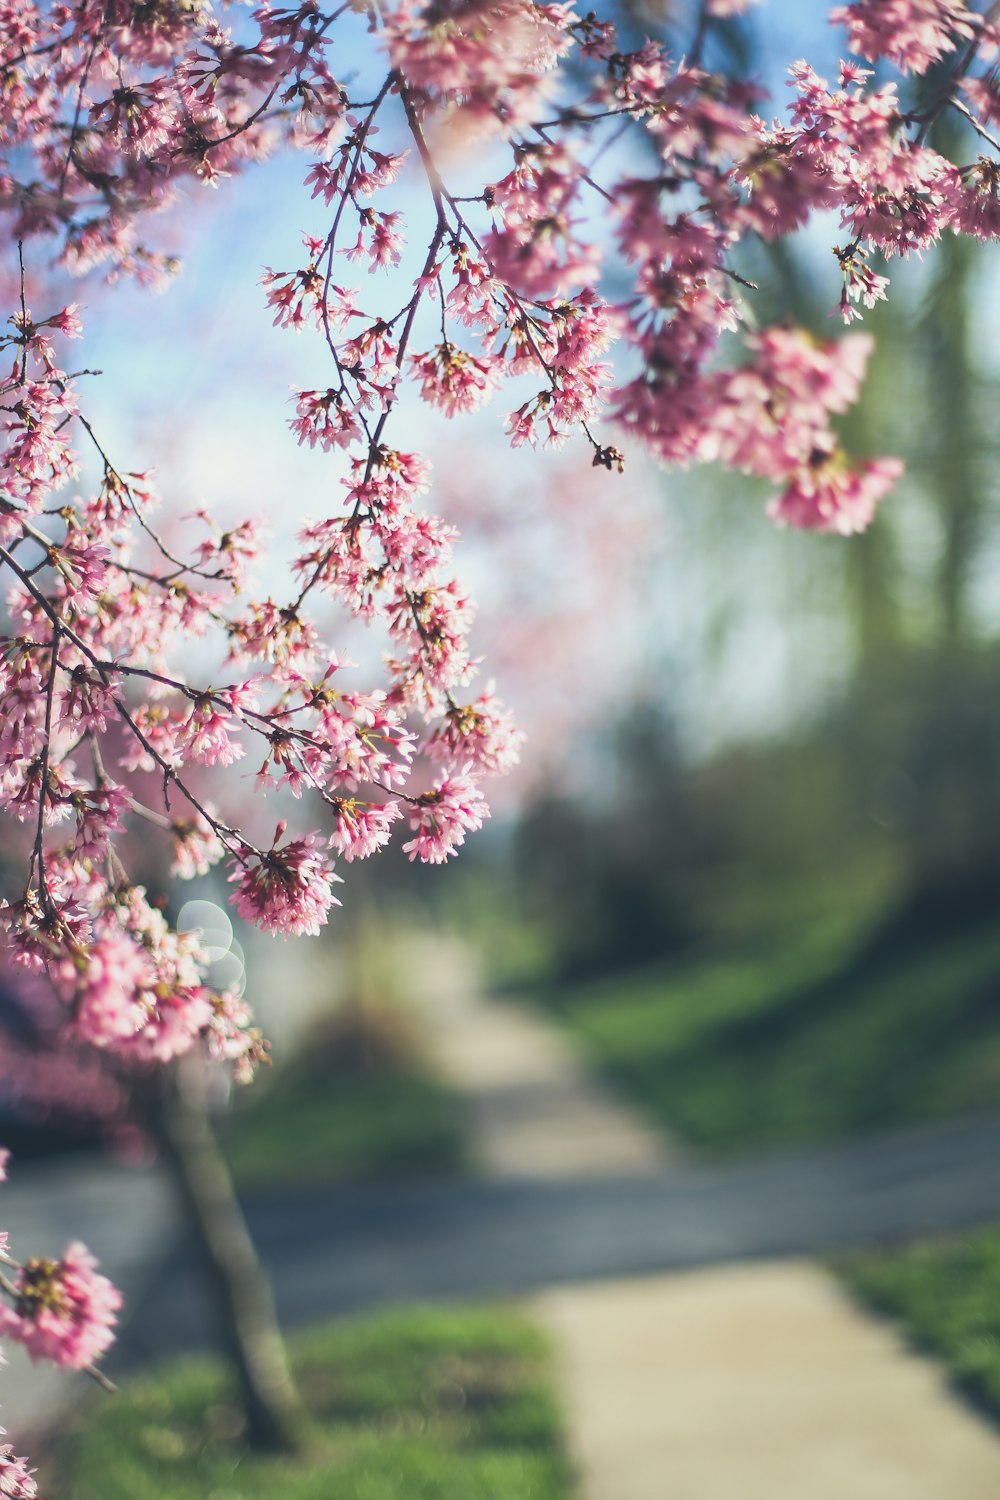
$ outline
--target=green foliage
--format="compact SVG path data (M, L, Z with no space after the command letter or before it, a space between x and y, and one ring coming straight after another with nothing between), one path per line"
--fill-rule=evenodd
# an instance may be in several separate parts
M990 1228L965 1237L926 1241L905 1249L845 1257L837 1267L856 1292L870 1304L898 1320L910 1340L944 1360L956 1383L995 1417L1000 1419L1000 1228Z
M50 1472L41 1474L46 1492L70 1500L368 1500L569 1500L570 1482L543 1341L537 1331L508 1310L417 1308L313 1330L292 1345L296 1374L313 1423L306 1454L295 1459L251 1455L239 1437L239 1420L220 1364L187 1361L127 1386L116 1398L93 1403L75 1433L64 1441Z
M839 924L825 924L786 946L742 958L665 966L548 996L576 1032L600 1069L656 1119L698 1145L728 1153L830 1139L994 1105L1000 1083L1000 1015L994 1002L1000 971L1000 935L991 923L962 933L856 948Z
M433 1076L402 1021L385 1009L352 1006L308 1039L300 1054L289 1063L275 1068L273 1078L262 1077L247 1094L230 1125L224 1142L237 1178L242 1185L260 1186L272 1181L282 1183L449 1171L461 1164L465 1122L460 1099Z

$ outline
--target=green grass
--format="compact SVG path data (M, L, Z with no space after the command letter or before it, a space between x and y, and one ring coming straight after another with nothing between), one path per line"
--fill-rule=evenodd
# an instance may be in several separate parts
M96 1401L39 1475L41 1492L67 1500L569 1500L571 1486L544 1344L537 1330L506 1309L408 1309L311 1331L292 1345L296 1377L311 1414L311 1438L301 1459L259 1457L250 1453L238 1435L238 1418L221 1367L211 1362L186 1362L127 1386L115 1397Z
M912 1342L941 1359L960 1388L995 1418L1000 1420L1000 1228L993 1227L958 1237L922 1242L905 1249L853 1255L838 1262L837 1268L861 1299L895 1319Z
M466 1122L459 1097L434 1077L402 1022L389 1013L368 1009L359 1019L355 1011L339 1017L311 1037L295 1059L266 1073L237 1099L238 1108L225 1133L224 1143L238 1182L247 1187L404 1174L434 1174L453 1170L462 1163Z
M843 929L827 924L790 943L745 957L666 966L541 996L573 1029L599 1068L651 1117L696 1145L720 1152L747 1151L837 1138L993 1106L1000 1097L1000 930L977 928L963 934L864 952Z

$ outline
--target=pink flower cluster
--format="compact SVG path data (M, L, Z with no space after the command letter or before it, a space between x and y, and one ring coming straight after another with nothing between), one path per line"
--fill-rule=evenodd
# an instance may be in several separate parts
M713 420L706 434L704 456L718 458L733 468L784 484L784 492L769 506L770 514L782 524L846 535L866 529L872 520L877 503L903 472L898 459L878 459L857 467L850 465L841 451L830 423L831 416L845 412L857 397L873 341L857 333L823 346L796 331L776 328L745 339L752 356L749 364L712 378L715 389Z
M540 3L536 0L443 0L431 6L423 0L399 0L386 11L385 41L391 63L407 81L424 108L432 108L439 118L439 127L462 133L466 139L501 129L508 133L529 128L548 93L547 83L558 61L572 49L575 15L569 3Z
M33 1473L27 1466L29 1460L17 1456L10 1444L0 1442L0 1493L10 1500L36 1500L38 1493Z
M831 22L847 25L851 50L873 61L885 57L904 71L920 74L961 45L975 37L983 19L959 0L857 0L853 4L838 6L831 13Z
M409 820L416 837L402 847L411 859L419 858L430 863L444 863L464 841L467 832L477 830L489 815L489 810L467 766L461 773L441 775L436 779L433 788L416 799L410 809Z
M6 627L0 646L0 809L8 814L27 877L0 915L16 960L53 978L73 1034L139 1065L164 1061L198 1045L249 1073L264 1047L240 999L211 987L198 939L176 935L126 867L137 827L152 831L175 875L191 879L224 862L237 911L269 933L316 933L335 906L336 862L372 857L400 836L410 857L440 863L488 816L484 780L515 765L522 740L505 705L476 684L472 602L454 570L457 533L431 502L431 465L393 430L397 404L407 396L455 419L501 400L511 446L564 443L579 433L596 469L620 471L633 440L666 463L710 461L769 482L777 522L843 535L863 529L900 472L893 458L852 459L837 438L837 422L859 393L870 344L856 334L821 341L796 328L759 326L739 248L835 215L830 299L848 325L888 295L892 261L931 250L945 232L1000 237L1000 157L988 127L1000 118L997 23L961 0L858 0L831 13L853 52L899 70L891 80L848 58L831 82L802 60L791 65L788 106L767 117L758 88L713 66L715 32L738 24L746 0L701 0L690 35L638 43L597 10L581 15L568 0L389 0L383 5L262 7L221 19L202 5L36 7L0 0L0 56L7 107L0 162L12 313L0 342L0 564L6 575ZM341 464L341 498L298 526L291 582L264 596L252 577L264 544L256 519L187 511L169 542L155 529L156 496L148 473L117 466L85 410L65 347L83 333L75 303L40 317L31 307L38 241L53 241L63 266L156 282L173 268L150 226L181 195L248 169L282 142L300 151L319 231L305 236L298 264L265 272L264 297L274 322L319 340L325 373L294 393L293 436ZM327 625L330 604L380 630L389 646L381 673L359 681L339 655ZM406 274L402 186L412 179L428 192L428 233ZM294 808L295 825L261 848L242 788ZM931 144L933 121L947 110L973 122L976 144L952 160ZM340 46L368 47L367 84L340 81L332 70ZM934 87L911 103L907 91L933 67ZM86 455L100 477L77 495Z
M13 1283L15 1290L13 1306L4 1306L0 1318L2 1332L20 1342L34 1360L48 1360L65 1369L82 1369L94 1363L114 1343L114 1327L122 1300L119 1292L108 1279L96 1272L97 1261L80 1242L69 1244L59 1261L34 1256L17 1269Z
M285 824L280 823L271 849L232 874L230 879L237 882L236 907L240 915L267 931L291 934L317 934L326 920L331 905L338 904L333 895L332 882L337 879L313 835L291 840L279 849L278 842L285 832Z
M0 1332L22 1344L33 1360L47 1360L64 1369L89 1370L114 1342L114 1328L122 1301L121 1295L108 1279L98 1273L96 1260L79 1241L70 1244L58 1261L37 1256L21 1264L10 1255L7 1232L0 1232L0 1292L5 1300L0 1300ZM37 1487L27 1460L17 1456L11 1444L0 1441L0 1494L7 1500L37 1500ZM0 1149L0 1181L5 1180L9 1152Z

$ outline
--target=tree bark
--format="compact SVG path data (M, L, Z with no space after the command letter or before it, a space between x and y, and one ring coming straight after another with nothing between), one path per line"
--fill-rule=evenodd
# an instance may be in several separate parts
M149 1123L172 1174L212 1292L225 1353L237 1378L249 1445L257 1450L289 1453L302 1447L305 1414L292 1378L276 1317L270 1282L258 1258L227 1167L215 1137L206 1106L202 1076L181 1064L149 1105Z

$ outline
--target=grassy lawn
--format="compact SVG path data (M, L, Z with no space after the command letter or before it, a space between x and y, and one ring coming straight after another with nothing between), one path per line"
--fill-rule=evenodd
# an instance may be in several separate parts
M718 1152L746 1151L831 1139L992 1106L1000 1099L1000 1010L995 1003L1000 972L1000 936L995 927L974 929L957 936L865 953L840 927L830 925L810 930L794 942L746 957L665 966L540 996L574 1030L600 1069L651 1116L693 1143Z
M38 1475L41 1492L68 1500L359 1500L569 1500L571 1485L543 1341L537 1331L510 1311L485 1309L403 1310L311 1331L292 1345L296 1374L314 1426L305 1456L294 1460L252 1456L235 1433L239 1426L221 1367L204 1361L179 1364L124 1388L117 1396L92 1403L85 1419Z
M911 1341L943 1360L962 1391L1000 1420L1000 1228L993 1227L958 1237L922 1242L906 1249L854 1255L842 1259L836 1267L862 1299L898 1321Z
M357 1013L337 1016L311 1037L297 1057L260 1076L253 1086L237 1095L237 1106L224 1134L224 1143L238 1181L245 1187L312 1181L452 1171L462 1162L465 1119L457 1096L434 1077L402 1022L387 1012L368 1011L359 1019Z

